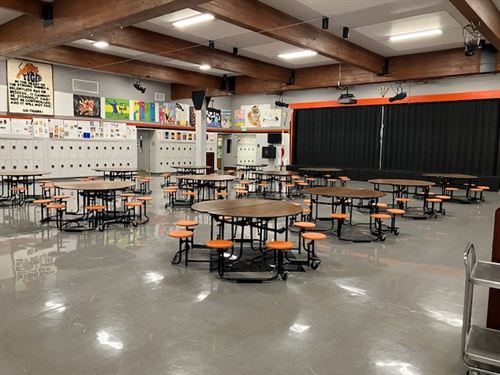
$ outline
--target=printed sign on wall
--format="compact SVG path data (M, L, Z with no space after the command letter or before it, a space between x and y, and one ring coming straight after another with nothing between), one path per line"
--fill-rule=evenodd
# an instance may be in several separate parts
M101 105L99 97L86 96L80 95L73 95L73 99L74 117L86 117L99 118L101 114Z
M206 112L207 122L207 127L214 128L220 128L221 126L221 111L217 109L213 108L207 108Z
M54 109L53 76L52 65L16 59L9 59L7 64L8 86L8 106L9 112L14 113L49 115L54 115Z
M105 119L111 119L130 120L130 104L129 100L118 99L114 98L105 98Z

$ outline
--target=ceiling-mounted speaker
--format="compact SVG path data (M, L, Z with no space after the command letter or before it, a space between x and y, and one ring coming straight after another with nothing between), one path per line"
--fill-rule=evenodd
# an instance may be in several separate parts
M326 29L325 30L329 28L329 18L327 17L323 17L322 20L322 29Z
M205 90L202 90L198 91L193 91L192 94L192 98L193 104L196 110L200 110L202 109L205 97Z
M52 3L42 2L41 5L41 14L43 22L44 27L47 27L53 25L53 7Z
M233 47L233 54L234 56L238 56L239 55L239 51L237 47Z
M349 38L349 27L345 26L344 25L342 33L342 37L345 39Z
M211 100L212 98L210 96L206 96L205 99L206 104L206 108L208 108Z

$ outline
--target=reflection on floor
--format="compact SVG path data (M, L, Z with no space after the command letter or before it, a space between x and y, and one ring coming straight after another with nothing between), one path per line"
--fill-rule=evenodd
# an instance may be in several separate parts
M104 232L64 233L37 224L38 213L34 207L0 208L0 375L179 374L330 374L457 374L463 371L460 359L460 336L463 295L463 275L462 252L468 240L475 242L480 258L489 259L492 234L493 214L500 201L497 193L486 193L486 203L468 205L448 204L446 216L426 221L400 220L401 236L389 236L385 242L356 244L339 241L332 236L318 244L317 251L322 261L319 271L291 272L287 281L277 281L267 284L236 284L218 280L215 273L208 272L208 263L191 264L188 268L169 264L178 244L166 235L178 219L198 219L201 224L196 232L198 243L208 238L209 218L186 209L165 210L159 194L159 178L153 181L155 201L150 210L151 222L133 229L115 226ZM478 295L477 320L484 321L486 294ZM362 182L350 186L368 186Z

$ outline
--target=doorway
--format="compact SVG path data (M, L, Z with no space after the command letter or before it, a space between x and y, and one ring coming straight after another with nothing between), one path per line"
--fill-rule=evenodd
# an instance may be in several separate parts
M154 131L150 130L137 130L137 158L138 156L137 165L138 169L144 171L148 173L150 172L151 164L151 142Z

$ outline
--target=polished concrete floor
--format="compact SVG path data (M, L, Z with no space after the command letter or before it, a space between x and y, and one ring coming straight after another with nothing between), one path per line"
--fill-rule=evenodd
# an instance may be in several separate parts
M288 280L262 284L239 284L222 281L202 263L185 268L170 264L177 243L165 235L179 218L197 218L201 223L196 235L200 242L208 236L208 218L185 209L164 210L159 193L159 179L154 179L155 200L149 224L135 228L113 227L104 232L66 233L37 224L38 213L34 207L0 208L0 375L58 375L125 374L129 375L184 374L233 374L250 375L275 374L364 374L437 375L465 373L459 356L464 284L462 253L467 242L474 241L480 259L489 258L492 237L493 215L500 202L499 194L486 193L486 204L447 204L447 215L434 220L400 220L401 234L397 237L389 236L385 242L358 244L339 241L332 236L317 246L322 263L318 270L290 274ZM486 293L477 294L474 319L484 322ZM351 186L368 186L362 182Z

